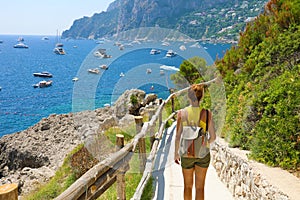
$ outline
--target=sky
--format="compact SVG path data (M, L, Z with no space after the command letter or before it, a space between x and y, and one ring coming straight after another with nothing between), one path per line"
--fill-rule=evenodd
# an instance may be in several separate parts
M89 17L96 13L99 13L106 10L111 2L115 0L0 0L0 35L42 35L47 36L52 35L56 35L58 30L59 34L70 28L74 20L87 16Z

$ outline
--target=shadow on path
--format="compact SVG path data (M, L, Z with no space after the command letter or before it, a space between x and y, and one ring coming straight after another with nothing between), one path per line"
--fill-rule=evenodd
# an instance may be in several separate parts
M152 174L154 179L153 188L157 188L157 199L164 199L165 193L164 195L165 189L165 182L164 171L168 164L168 155L170 154L170 150L172 139L175 134L176 126L171 126L171 127L167 129L166 128L164 133L159 147L155 161L153 172Z

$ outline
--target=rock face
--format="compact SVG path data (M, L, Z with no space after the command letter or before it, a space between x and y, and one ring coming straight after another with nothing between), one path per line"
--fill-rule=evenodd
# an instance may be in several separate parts
M190 1L182 0L117 0L111 3L106 12L96 14L90 18L86 17L76 20L70 29L63 32L62 37L66 38L70 37L75 38L87 38L94 39L109 35L110 36L119 32L141 27L151 27L158 25L164 28L175 28L176 23L180 17L192 11L202 9L204 13L206 9L210 9L214 6L229 2L229 0L217 0L213 1L209 0L188 0Z
M26 193L36 185L46 182L54 175L56 170L61 166L66 155L78 145L83 143L88 150L96 159L101 160L107 157L111 151L108 147L109 142L104 142L108 139L101 133L106 129L118 125L120 121L127 124L134 122L134 118L130 116L128 107L134 110L130 102L130 98L133 94L137 98L139 106L144 102L145 92L138 90L131 90L125 92L119 99L114 107L108 108L100 108L93 111L86 111L75 113L63 114L57 115L52 113L48 118L44 118L39 122L26 130L12 134L4 136L0 138L0 184L11 183L18 183L20 192ZM95 136L101 139L95 140ZM153 102L156 99L152 97Z

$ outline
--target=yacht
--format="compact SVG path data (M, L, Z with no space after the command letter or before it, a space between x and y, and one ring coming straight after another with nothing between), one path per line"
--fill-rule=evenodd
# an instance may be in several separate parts
M50 78L54 76L50 73L48 72L47 72L36 72L38 73L33 73L33 76L38 77L43 77Z
M48 87L52 85L52 81L50 81L52 80L48 81L42 80L44 81L40 81L39 83L33 85L34 88L41 88Z
M53 52L59 55L65 55L65 52L63 48L61 47L56 46L53 50Z
M151 74L152 72L152 71L149 67L146 71L147 74Z
M75 82L76 82L80 79L77 77L73 77L72 81Z
M153 55L160 54L160 51L155 49L153 49L150 51L150 55Z
M101 65L100 68L106 70L108 69L108 66L106 65Z
M172 50L168 50L167 54L166 52L166 57L172 57L176 56L176 53Z
M45 36L41 38L43 39L41 40L49 40L49 37Z
M93 69L88 69L88 71L89 73L98 74L100 73L99 69L95 68Z
M96 57L107 58L111 58L112 56L107 54L106 51L106 49L98 49L98 50L94 52L94 56Z
M12 47L16 48L30 48L28 46L21 42L20 42Z

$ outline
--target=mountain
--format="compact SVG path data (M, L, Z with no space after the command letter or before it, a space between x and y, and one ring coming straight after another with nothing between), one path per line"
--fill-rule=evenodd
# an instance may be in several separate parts
M117 0L109 5L107 11L95 14L91 17L85 17L75 20L70 29L63 32L62 38L84 38L95 39L113 35L125 31L142 27L152 27L157 26L170 29L175 29L195 39L224 37L228 39L237 39L238 34L244 27L247 21L253 17L257 16L262 11L265 1L259 0L251 0L247 1L235 0L216 0L214 1L208 0L133 0Z

